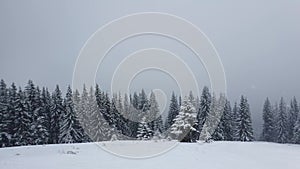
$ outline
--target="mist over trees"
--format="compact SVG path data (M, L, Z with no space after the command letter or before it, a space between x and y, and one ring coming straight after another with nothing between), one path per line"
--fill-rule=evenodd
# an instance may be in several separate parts
M268 98L266 100L264 104L263 111L263 119L264 121L262 134L260 139L263 141L282 143L294 143L299 144L300 142L300 133L299 131L300 127L299 110L299 106L297 101L295 97L291 100L289 106L287 105L285 100L281 96L281 98L278 105L278 103L272 104L271 103Z
M8 87L3 79L0 82L0 147L4 147L28 145L56 144L61 143L79 143L95 141L124 140L150 140L154 139L179 140L183 142L192 142L203 141L208 142L213 140L220 141L254 141L250 107L246 96L241 96L240 100L232 105L225 95L216 96L215 94L210 92L208 87L204 87L200 96L194 96L192 92L187 96L178 96L173 92L171 96L168 113L165 120L160 113L159 108L154 92L150 92L149 97L144 90L130 94L121 95L120 93L113 93L111 99L107 92L101 90L97 84L94 88L88 88L84 86L82 91L77 90L73 91L69 85L64 97L58 84L52 93L47 88L36 86L30 79L24 89L18 87L13 83ZM300 143L300 130L299 107L297 100L293 98L288 105L282 97L279 103L272 104L268 98L267 98L264 104L262 117L264 121L262 133L260 139L267 142L290 143Z

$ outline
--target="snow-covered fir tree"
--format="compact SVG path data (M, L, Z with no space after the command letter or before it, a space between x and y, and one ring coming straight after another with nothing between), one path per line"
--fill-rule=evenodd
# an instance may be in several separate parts
M153 91L150 93L149 106L149 113L150 117L149 119L151 122L151 126L150 126L153 131L156 131L163 132L164 129L162 117L160 114L158 103L157 103L155 95Z
M47 137L48 137L46 142L49 143L50 143L50 138L51 124L51 96L48 90L48 89L43 87L41 97L41 102L42 108L41 112L43 120L43 125L47 131Z
M123 103L124 108L123 109L123 116L128 119L130 120L130 116L129 118L130 114L130 100L127 94L125 92Z
M281 98L279 105L279 110L277 120L277 125L276 129L277 133L277 142L280 143L286 143L288 142L288 138L287 115L287 111L286 104L283 98Z
M29 145L30 143L30 137L31 133L30 132L31 122L31 118L29 114L25 109L24 105L25 97L24 92L23 92L20 87L19 89L16 100L16 113L18 117L15 121L16 125L18 127L14 137L16 140L15 139L15 144L16 146Z
M178 98L178 106L180 107L182 104L182 99L180 95Z
M196 118L197 114L194 106L189 100L188 98L185 98L180 109L180 110L179 114L175 117L174 122L171 127L170 129L171 137L174 139L182 141L190 132L191 130L195 131L197 129L193 128L194 122L195 124L197 120Z
M101 111L102 114L104 118L110 126L114 126L115 123L114 120L113 114L111 112L111 103L110 99L108 95L108 93L104 93L104 91L102 94L103 98L101 99L102 101L103 102L101 108L102 106L103 111Z
M196 142L198 140L199 134L198 127L197 118L192 127L193 130L190 130L189 132L182 141L187 142ZM196 108L197 104L194 96L192 92L192 91L189 92L188 101L194 106L196 113L198 112Z
M213 135L219 123L220 118L217 117L222 113L219 110L219 102L220 100L216 97L215 93L213 93L211 99L211 101L209 111L206 117L204 116L201 117L203 118L199 118L203 121L201 123L205 122L204 123L201 128L201 132L199 129L200 134L199 137L199 141L211 142L209 141L213 140ZM198 117L202 115L198 113Z
M188 98L189 102L195 107L196 110L196 101L192 91L190 91L189 94Z
M134 113L136 109L133 106L130 101L131 100L125 92L124 98L123 105L124 106L122 116L123 114L124 120L129 128L131 135L130 133L129 137L134 138L136 137L137 125L136 120L134 114L136 113Z
M79 132L82 134L82 138L81 142L89 142L90 140L90 139L88 135L85 131L83 127L82 128L83 124L83 121L82 116L83 118L82 111L82 107L83 109L81 98L81 96L78 90L76 89L72 95L73 97L72 99L74 107L74 111L76 118L79 123L80 127L79 126L78 132Z
M131 135L131 131L128 125L126 118L125 119L116 107L117 103L117 98L115 97L113 97L111 103L111 109L110 109L113 120L113 126L114 126L117 133L119 133L119 139L121 139L123 138L120 138L120 134L122 134L122 136L129 136Z
M63 113L61 118L62 118L60 126L60 130L59 141L61 143L77 143L82 142L83 135L84 134L80 132L80 125L75 113L74 108L74 106L71 87L69 85L67 91L66 96L64 102L65 111Z
M41 110L40 93L40 92L39 88L34 85L33 81L29 80L26 86L25 87L25 110L29 113L31 122L30 132L31 136L30 137L30 141L29 141L31 145L36 144L38 144L43 141L37 140L39 139L39 135L42 134L42 130L44 129L40 129L40 127L44 128L45 127L38 125L40 124L37 118L38 118L39 115Z
M300 144L300 119L299 117L295 125L294 130L292 141L292 143L299 144Z
M124 109L123 100L121 93L119 91L118 95L115 96L116 100L116 107L118 111L121 115L124 113Z
M8 134L10 139L9 140L8 146L14 146L17 138L16 137L16 131L18 130L17 121L16 121L19 117L17 113L18 99L17 94L17 89L14 83L13 82L11 86L8 90L8 107L7 111L8 115L6 119L5 118L5 123L7 124L5 129L7 134Z
M149 110L149 102L146 94L143 88L140 94L139 93L139 97L138 101L139 99L138 106L139 110L143 110L141 111L145 112Z
M237 118L238 125L237 123L238 140L241 141L252 141L254 140L252 124L251 116L249 106L247 99L243 96L241 96L241 99L239 107L239 113Z
M100 121L100 117L99 115L98 117L98 112L100 116L100 113L100 112L98 108L96 100L95 93L92 87L90 87L89 94L88 92L86 103L87 104L86 109L87 109L85 113L86 113L86 117L87 119L86 124L87 122L87 128L85 129L89 137L92 141L101 141L99 140L101 136L101 134L100 136L101 128L99 125L101 125L99 119Z
M1 78L0 85L0 129L1 127L0 136L0 147L5 147L9 145L10 136L8 132L9 121L8 104L8 90L5 81L2 79Z
M130 99L128 109L128 113L126 113L128 117L129 121L128 119L128 126L130 127L131 133L131 138L136 138L138 127L139 123L138 123L141 119L140 115L141 113L139 109L135 108L132 102L132 99ZM128 104L124 102L124 105L126 105Z
M169 110L165 125L165 129L167 129L168 130L173 123L176 116L178 115L180 107L179 109L179 107L177 99L174 92L172 92L171 100L170 100L171 102L170 103Z
M212 136L214 140L221 140L232 141L234 137L233 124L233 116L230 104L230 103L226 98L226 101L224 107L223 113L222 113L220 121L217 128Z
M234 127L233 129L234 123L233 125L234 121L234 117L231 107L230 101L228 100L226 100L226 101L223 114L224 118L224 131L225 129L224 134L225 134L224 136L226 141L233 141L234 139Z
M225 139L225 128L224 123L225 119L224 121L224 116L222 116L218 125L212 135L212 139L218 141L226 140Z
M198 111L200 108L200 99L198 95L195 100L195 109Z
M200 107L197 113L198 127L198 131L201 132L202 132L203 127L208 117L210 112L211 104L212 100L211 95L209 91L209 88L205 86L202 91L202 94L200 100Z
M63 100L61 91L58 85L57 85L53 93L52 92L51 113L51 117L50 122L51 126L50 135L50 143L56 144L59 142L59 138L60 128L61 117L64 111Z
M90 138L90 134L92 129L91 124L91 118L90 116L91 108L88 101L89 101L89 94L85 85L83 87L82 93L80 98L80 102L78 107L76 105L75 110L75 112L78 111L78 113L76 113L79 121L84 132L84 142L88 142L91 141ZM77 105L79 103L75 104Z
M34 140L33 143L36 144L47 144L49 141L49 134L50 136L48 125L47 123L50 121L48 114L50 112L47 112L43 111L44 106L41 98L41 93L39 89L39 87L36 88L35 101L37 105L36 110L36 114L34 114L34 120L33 124L35 127L34 131L33 132L34 136Z
M207 141L215 139L216 140L223 140L224 138L224 118L222 119L223 112L224 110L225 104L226 98L225 100L225 95L222 94L221 93L219 98L217 98L215 94L213 94L210 111L205 123L203 127L206 132L207 135L209 131L209 135L204 136L201 132L201 134L199 138L200 140L204 140ZM223 120L223 122L220 121ZM208 137L211 136L211 138Z
M239 108L237 102L235 102L232 110L233 117L232 122L233 135L233 139L234 141L238 141L239 139L239 132L238 130L239 122L238 118L239 120Z
M271 104L268 98L267 98L264 104L263 111L263 122L264 120L263 127L263 132L262 130L261 140L264 141L272 142L275 141L275 128L276 126L275 121L275 117L273 113Z
M287 128L288 126L288 141L291 143L293 139L294 131L297 121L299 114L299 107L296 97L294 97L291 101L289 110L288 111L288 120L287 118L288 123Z
M151 138L153 135L153 131L151 129L148 125L146 117L143 117L141 122L139 124L137 132L137 136L136 136L138 140L147 140L151 139Z
M134 92L133 97L131 101L131 105L132 104L134 108L139 109L139 104L140 100L139 102L139 97L136 92Z

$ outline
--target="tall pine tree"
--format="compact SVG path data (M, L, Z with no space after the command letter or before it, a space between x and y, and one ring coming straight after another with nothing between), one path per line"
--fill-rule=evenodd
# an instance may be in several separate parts
M281 98L279 106L279 110L277 120L277 125L276 129L277 133L277 142L280 143L287 143L288 139L288 135L287 118L287 110L286 105L283 98Z
M287 115L288 119L287 118L288 122L288 126L287 124L288 130L288 138L289 142L292 142L292 140L294 136L294 129L296 125L299 114L299 106L296 98L295 97L291 100L290 107L290 108L288 112L288 117Z
M63 114L65 110L63 104L63 100L61 91L58 85L57 85L52 95L51 110L51 116L50 123L52 127L51 126L50 135L50 143L56 144L59 143L60 126L62 114Z
M167 129L171 128L170 127L173 123L175 118L179 113L179 107L177 99L174 92L173 92L171 97L171 101L170 103L168 115L166 121L165 128Z
M80 125L75 113L74 108L74 104L72 98L72 91L70 86L69 85L67 91L66 96L64 102L65 111L63 111L61 118L62 119L60 125L59 142L62 143L77 143L82 142L83 135L84 134L80 132Z
M238 124L237 128L238 132L238 140L241 141L252 141L254 140L252 124L251 116L249 106L247 99L243 96L241 96L241 97L238 119L237 119Z
M181 107L179 114L175 117L174 122L171 127L170 129L171 135L172 138L178 140L185 142L189 142L191 141L189 135L189 134L191 130L195 131L196 130L193 126L197 119L196 118L197 114L194 106L188 98L185 98Z
M201 132L202 132L203 127L207 120L209 116L211 106L212 102L212 98L210 92L209 93L209 88L205 86L202 91L202 94L200 100L200 107L197 114L198 126L198 131Z
M267 98L264 104L263 113L263 121L264 121L262 134L261 136L261 140L264 141L271 142L275 141L275 128L276 126L275 121L275 117L273 113L271 104L268 98Z

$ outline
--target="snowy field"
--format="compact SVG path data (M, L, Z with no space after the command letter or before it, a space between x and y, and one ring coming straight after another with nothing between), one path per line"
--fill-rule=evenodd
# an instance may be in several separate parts
M140 169L144 168L149 169L196 169L200 168L207 169L300 169L300 145L284 145L271 143L257 142L248 143L232 142L212 142L214 143L198 144L200 143L191 144L181 143L168 151L159 155L149 158L138 159L126 158L111 154L94 143L78 144L53 145L39 146L33 146L6 148L0 149L0 168L3 169L133 169L135 168ZM153 149L159 149L163 146L170 146L162 144L171 144L166 142L142 142L117 141L113 142L104 142L99 144L105 147L113 147L122 151L126 151L130 149L139 149L142 147L146 148L150 151Z

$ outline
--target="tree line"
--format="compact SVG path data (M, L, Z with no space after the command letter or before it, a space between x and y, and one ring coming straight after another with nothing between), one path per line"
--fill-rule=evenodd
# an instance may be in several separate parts
M300 127L299 106L296 98L295 97L290 101L290 105L288 106L283 98L280 99L279 103L271 104L270 100L267 98L264 104L263 109L263 121L264 121L262 134L260 139L263 141L271 142L284 143L293 143L300 144Z
M218 97L210 93L208 87L204 87L200 97L194 97L192 92L186 97L176 96L173 91L167 117L164 121L159 111L158 103L153 92L148 97L144 90L129 95L113 94L111 98L108 93L101 90L97 84L94 88L87 89L85 85L80 93L78 90L73 91L69 85L64 97L58 85L51 94L46 87L40 89L30 79L24 89L18 87L13 83L8 87L3 79L0 82L0 146L3 147L29 145L90 142L92 141L125 140L176 139L185 142L195 142L199 140L207 141L214 140L239 141L254 141L252 123L248 100L245 96L241 96L240 102L234 104L232 108L229 100L222 94ZM298 138L300 133L299 122L296 117L287 117L287 113L298 114L298 103L294 103L293 111L284 107L284 103L277 108L266 103L264 107L264 128L261 139L265 141L271 141L283 143L289 142L300 143ZM293 126L288 120L294 120ZM293 128L293 132L288 129ZM297 102L295 98L293 102Z

